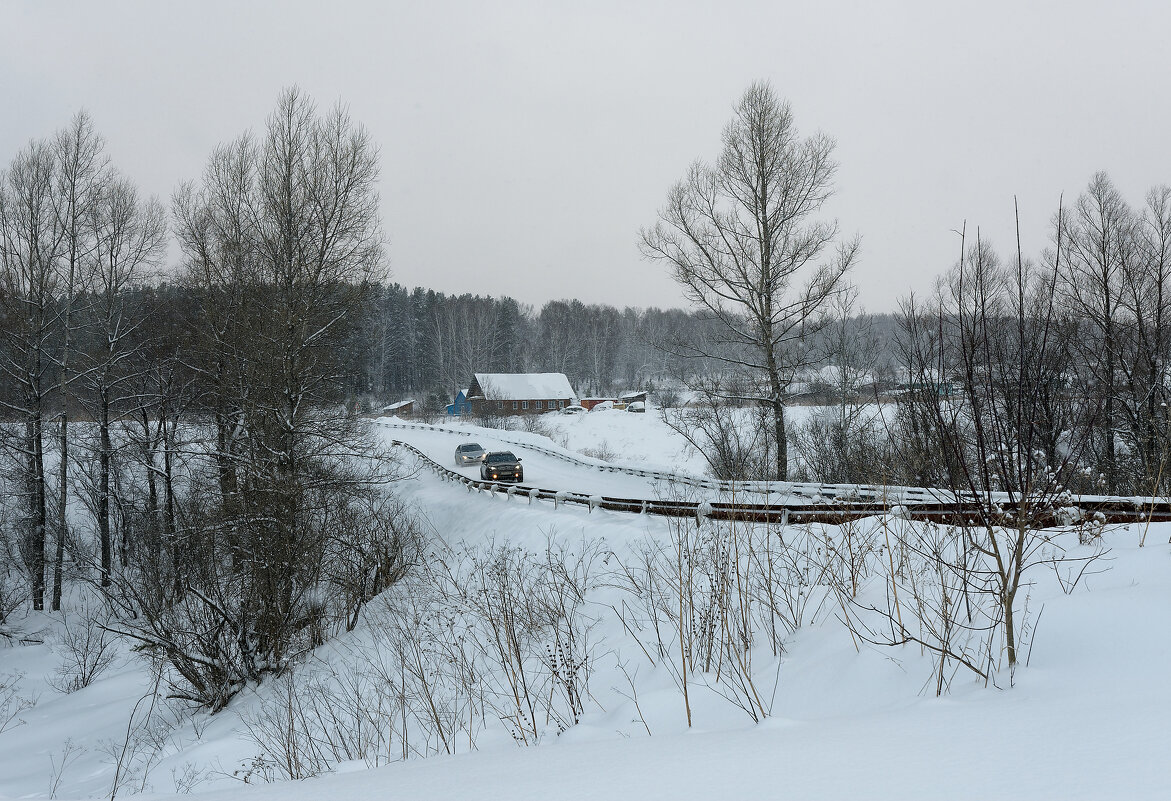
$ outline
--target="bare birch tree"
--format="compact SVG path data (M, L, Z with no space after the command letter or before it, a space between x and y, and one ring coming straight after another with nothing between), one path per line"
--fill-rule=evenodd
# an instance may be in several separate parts
M201 184L184 187L175 198L175 224L184 259L184 281L195 300L191 334L197 342L191 358L215 432L207 444L210 483L198 508L188 510L185 579L176 601L156 602L165 595L122 580L117 588L121 603L142 610L141 623L127 624L127 633L164 655L186 683L180 694L218 709L242 684L282 670L294 654L321 641L328 598L321 593L331 547L356 540L357 532L341 529L342 520L368 527L360 511L382 475L365 473L356 456L369 446L361 440L360 421L345 410L345 359L363 310L384 265L376 188L378 153L369 134L339 107L323 115L295 88L283 93L260 138L245 136L213 154Z
M79 362L84 401L97 425L96 442L92 450L97 460L93 491L99 543L102 586L109 586L113 560L113 539L111 529L111 469L114 452L112 433L112 412L131 376L128 368L136 343L133 336L142 319L133 307L131 293L147 278L146 271L160 259L165 245L166 223L163 208L156 199L142 200L132 182L115 176L102 187L90 218L93 241L91 263L85 274L84 287L88 301L83 332L86 345Z
M2 346L0 350L0 369L9 386L3 398L4 409L23 425L23 431L8 438L19 466L19 549L29 573L33 608L43 611L46 582L46 538L49 519L44 446L46 418L50 411L52 344L56 320L57 262L62 251L64 235L54 203L55 160L51 144L43 140L32 142L15 157L7 171L0 173L0 310Z
M103 139L96 131L88 114L82 110L54 137L56 211L63 236L58 297L61 343L57 355L59 418L58 439L59 447L57 515L52 608L59 611L61 604L65 544L69 534L66 511L68 506L70 456L69 419L71 400L70 385L77 375L76 366L69 361L75 347L76 309L79 290L84 281L83 271L87 268L95 246L94 231L91 221L98 199L110 177Z
M1165 494L1168 483L1168 402L1171 398L1171 389L1168 385L1168 367L1171 363L1171 187L1164 185L1150 189L1136 223L1134 245L1126 251L1120 302L1125 311L1123 358L1119 360L1120 377L1125 384L1125 396L1119 406L1140 479L1136 491L1156 495Z
M695 355L708 357L752 377L755 387L745 398L768 409L775 446L775 477L784 480L788 473L785 416L786 394L797 372L809 362L802 346L826 304L844 286L844 277L857 258L859 243L856 238L839 244L832 256L826 253L838 237L837 223L815 219L831 194L837 165L833 158L834 140L821 133L804 139L798 134L791 109L767 83L753 83L743 95L724 131L721 155L713 166L697 160L684 179L671 189L655 227L641 231L643 255L666 263L687 297L720 325L714 341L689 345Z

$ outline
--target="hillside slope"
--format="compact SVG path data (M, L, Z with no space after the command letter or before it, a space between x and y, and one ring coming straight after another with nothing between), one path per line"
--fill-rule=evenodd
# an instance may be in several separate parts
M1108 558L1067 595L1051 569L1035 570L1028 600L1028 664L990 688L965 670L949 670L950 693L934 697L933 660L916 645L857 648L829 598L811 604L777 660L761 642L754 646L754 674L770 714L755 724L714 676L690 676L691 729L670 657L655 652L646 627L637 638L637 599L621 585L650 546L660 547L675 535L667 520L470 493L422 471L402 488L405 495L427 515L427 528L448 561L481 557L503 547L539 560L549 553L594 554L592 583L581 608L588 623L592 672L580 721L560 732L546 721L533 727L539 745L519 748L502 723L489 720L475 732L475 751L454 737L455 753L367 767L394 757L335 762L332 773L298 782L259 784L265 771L255 769L261 749L246 727L291 688L307 698L314 685L271 682L244 693L215 718L173 710L160 698L152 736L138 734L153 683L145 662L127 655L89 687L65 696L46 683L61 659L47 644L0 649L0 675L20 675L21 693L40 696L37 706L20 715L26 722L0 733L0 797L109 798L120 752L125 757L118 798L142 789L164 798L190 788L210 799L538 799L659 798L679 800L745 797L934 799L939 798L1167 798L1166 756L1171 750L1171 686L1165 676L1171 653L1171 526L1152 526L1141 549L1138 532L1106 530ZM319 649L295 672L295 681L357 670L394 657L382 637L385 621L373 605L362 626ZM61 620L46 615L26 624L59 633ZM1066 543L1071 555L1092 553L1072 539ZM880 598L882 585L865 590Z

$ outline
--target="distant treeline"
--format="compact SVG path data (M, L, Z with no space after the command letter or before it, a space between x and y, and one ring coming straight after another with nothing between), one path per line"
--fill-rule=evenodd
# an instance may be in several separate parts
M352 361L354 393L387 400L415 392L428 407L439 407L467 385L474 372L564 372L581 396L678 382L705 365L672 352L672 344L693 341L712 329L712 322L700 313L678 309L616 307L571 300L552 300L538 310L506 296L455 295L392 284L379 288ZM894 316L881 314L872 319L885 344L894 328Z
M654 379L679 374L685 367L680 360L657 347L664 340L678 339L705 323L694 314L675 309L619 309L572 300L550 301L538 311L509 297L498 298L466 294L455 296L420 288L410 290L396 283L378 289L353 366L356 392L379 398L390 398L409 393L421 394L423 400L436 408L467 386L474 372L564 372L580 395L642 385Z
M479 372L563 372L580 396L685 384L687 377L719 366L673 352L672 345L696 340L712 330L712 322L699 313L678 309L616 307L571 300L552 300L538 310L507 296L455 295L392 283L375 285L356 310L341 360L347 397L373 405L415 395L425 411L438 411ZM179 353L190 343L200 323L199 295L179 284L163 283L119 289L119 308L129 333L121 344L143 368L164 353ZM96 298L80 292L72 301L69 350L74 354L100 352L107 337L104 327L86 319L103 308ZM50 357L41 366L44 386L56 387L60 380L64 344L63 301L55 301L55 324L47 327L43 344ZM883 357L883 376L893 375L893 338L897 319L892 315L868 315ZM21 419L20 387L11 381L0 384L0 414L7 419ZM71 380L68 402L74 413L84 417L89 383ZM174 363L182 373L184 359ZM186 378L196 380L198 369Z

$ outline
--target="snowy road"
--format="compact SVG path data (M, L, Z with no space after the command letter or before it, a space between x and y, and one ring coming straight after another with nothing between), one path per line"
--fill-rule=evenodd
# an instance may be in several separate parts
M451 430L443 428L393 428L379 426L386 441L396 439L413 445L439 464L470 478L479 478L479 466L455 466L453 453L458 445L475 442L487 450L510 450L522 459L525 477L524 486L548 490L612 496L650 498L671 497L680 490L673 490L664 480L621 472L613 465L561 449L546 438L523 432L468 427L464 430ZM688 500L717 500L722 494L718 491L684 486ZM563 459L550 455L544 451L561 452Z
M676 444L663 440L663 432L648 428L646 440L628 440L624 451L616 455L613 462L599 460L561 447L545 436L521 431L484 428L461 423L453 426L435 426L389 418L376 421L386 441L399 440L418 448L436 463L478 480L478 467L456 467L453 453L458 444L475 442L488 450L511 450L521 457L525 464L526 487L623 498L797 506L830 502L913 503L950 502L953 497L945 491L911 487L878 487L858 485L793 482L721 482L694 472L694 462L675 470L663 470ZM632 417L618 412L620 418Z

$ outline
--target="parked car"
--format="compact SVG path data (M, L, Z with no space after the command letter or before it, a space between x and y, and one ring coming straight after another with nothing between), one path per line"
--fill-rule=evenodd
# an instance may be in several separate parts
M636 401L628 404L625 411L639 413L645 413L645 403L640 401Z
M455 463L457 467L483 462L486 452L482 447L475 443L466 443L458 446L455 451Z
M523 481L523 469L520 458L508 451L488 452L480 468L481 480L513 480L517 482Z
M586 410L582 405L572 404L565 407L561 410L564 414L577 414L585 412Z

